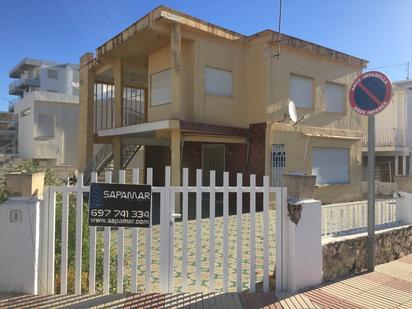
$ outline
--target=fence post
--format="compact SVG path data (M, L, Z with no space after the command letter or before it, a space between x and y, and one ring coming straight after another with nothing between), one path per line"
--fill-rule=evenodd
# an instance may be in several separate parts
M169 240L170 218L170 210L169 206L170 204L170 167L165 167L165 185L160 197L160 261L160 291L164 293L168 292L169 258Z
M282 248L280 252L283 263L276 267L277 292L292 293L304 288L320 284L322 279L322 258L321 235L321 205L320 201L312 200L302 200L295 204L282 203L279 207L281 207L281 216L277 221L277 226L280 222L281 235L276 235L276 239L277 248ZM289 218L299 218L298 213L300 208L300 219L298 219L296 224Z
M397 192L400 196L400 198L396 199L397 208L396 210L397 220L402 223L407 224L411 224L412 222L412 206L411 208L412 202L412 195L411 193L403 192Z

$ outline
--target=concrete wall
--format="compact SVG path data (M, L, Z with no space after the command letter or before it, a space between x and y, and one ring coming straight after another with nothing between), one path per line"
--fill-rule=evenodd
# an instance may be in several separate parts
M39 201L35 199L31 200L24 198L12 198L0 205L0 292L10 293L11 292L20 293L37 294L38 290L39 241L39 231L40 227L39 223L40 217Z
M19 103L15 105L15 112L18 118L18 153L20 157L24 159L28 159L33 158L34 154L33 125L34 127L34 94L32 94L24 97ZM24 116L22 112L27 111L30 109L30 114Z
M35 92L22 99L14 108L19 115L19 155L24 159L50 160L59 165L75 165L77 161L78 126L79 112L78 97L52 93L39 92ZM39 114L53 115L55 122L55 126L54 137L48 138L39 138L36 133L38 129L39 122ZM31 114L27 116L22 117L21 112L28 108L31 108Z

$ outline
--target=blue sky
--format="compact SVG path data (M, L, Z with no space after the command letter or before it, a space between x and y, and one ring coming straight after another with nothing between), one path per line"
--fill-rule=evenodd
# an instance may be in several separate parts
M253 1L235 0L181 1L94 0L3 0L0 15L0 37L2 44L0 51L0 110L7 110L8 86L11 80L7 77L9 70L24 57L40 58L49 60L78 63L80 56L87 51L91 51L157 6L162 4L219 25L244 34L252 34L264 29L273 28L277 25L279 0L257 0ZM331 0L283 0L282 32L359 57L369 60L371 68L403 63L410 61L412 79L412 0L347 0L343 1ZM380 69L394 80L406 79L406 65Z

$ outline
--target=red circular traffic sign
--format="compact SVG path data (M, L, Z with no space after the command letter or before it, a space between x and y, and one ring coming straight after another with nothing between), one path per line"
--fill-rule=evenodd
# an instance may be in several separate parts
M392 95L392 85L390 79L383 73L376 71L369 71L371 72L366 72L357 77L353 83L349 91L349 97L350 103L353 109L360 114L365 116L377 114L384 109L390 102Z

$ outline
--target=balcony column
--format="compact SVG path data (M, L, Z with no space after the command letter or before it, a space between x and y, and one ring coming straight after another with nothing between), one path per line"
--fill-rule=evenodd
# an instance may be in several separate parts
M409 165L408 176L412 176L412 152L409 152Z
M403 153L403 163L402 168L403 172L402 175L405 176L407 175L406 164L407 160L405 159L407 158L405 153L404 155Z
M399 175L398 170L399 172L399 156L397 155L395 155L395 176L398 176Z
M171 186L180 186L181 182L181 134L180 130L172 130L171 133ZM178 194L175 201L175 208L177 212L180 212L180 199Z
M78 163L77 165L79 172L84 172L87 165L93 157L93 137L94 115L94 91L95 73L94 69L89 68L89 64L94 58L93 53L85 53L80 59L80 67L79 112L79 121L78 144Z
M181 84L180 72L181 70L181 29L180 24L174 23L171 26L171 49L170 53L171 59L171 89L172 119L180 119L180 113L181 105L180 107L181 99L181 90L180 92Z
M121 59L117 59L114 63L114 111L114 127L118 128L123 126L123 70L122 63ZM113 178L115 181L118 180L119 171L121 170L122 166L121 136L115 136L112 138L113 160Z

